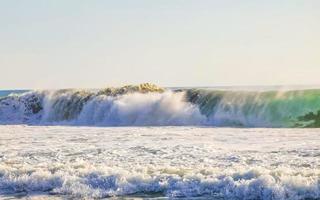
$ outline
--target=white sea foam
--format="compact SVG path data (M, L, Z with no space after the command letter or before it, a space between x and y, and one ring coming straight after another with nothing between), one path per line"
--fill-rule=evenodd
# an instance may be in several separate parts
M137 194L159 195L169 197L199 197L229 199L312 199L320 198L320 132L316 129L237 129L215 128L171 127L145 128L147 127L105 128L42 126L38 127L22 126L0 126L0 194L4 197L17 194L33 197L40 193L45 198L49 198L48 194L58 197L64 196L74 198L102 198L112 196L125 196Z
M198 125L206 119L201 114L197 106L196 106L184 101L184 93L164 92L166 93L153 93L145 94L137 93L122 95L117 97L103 96L99 96L89 101L83 108L76 122L80 124L91 125L108 125L106 126L114 125L118 126L139 125Z

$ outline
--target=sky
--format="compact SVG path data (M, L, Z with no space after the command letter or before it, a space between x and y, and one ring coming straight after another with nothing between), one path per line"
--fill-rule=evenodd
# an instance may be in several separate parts
M54 0L50 1L36 0L0 0L0 89L73 88L97 88L150 82L163 86L220 86L245 85L320 85L320 0L270 0L266 1L254 0L140 0Z

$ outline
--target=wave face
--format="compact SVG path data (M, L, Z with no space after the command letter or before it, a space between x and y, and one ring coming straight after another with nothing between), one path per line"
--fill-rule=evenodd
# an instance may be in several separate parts
M0 124L40 124L74 125L109 126L134 126L203 125L237 127L320 127L320 90L278 91L222 91L207 89L200 89L166 90L150 84L144 84L137 86L127 86L119 88L108 88L97 91L76 90L34 91L0 98Z
M258 127L320 127L320 90L279 91L266 91L262 92L242 91L214 91L198 89L192 89L187 91L187 100L192 103L198 105L199 109L203 115L207 116L207 124L218 126Z

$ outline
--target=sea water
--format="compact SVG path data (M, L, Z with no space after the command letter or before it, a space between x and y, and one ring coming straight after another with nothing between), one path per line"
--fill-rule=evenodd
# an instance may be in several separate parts
M29 91L0 91L0 199L102 199L106 198L119 199L202 199L261 200L282 199L304 200L320 199L320 128L320 90L316 88L281 89L277 88L177 88L165 89L149 84L142 84L138 86L127 86L119 88L105 88L97 90L82 90L76 89Z
M90 127L3 125L0 128L0 198L5 199L23 198L28 199L69 199L118 198L137 199L141 198L158 199L276 199L320 199L320 131L316 129L223 128L186 126L178 127L169 126L159 127Z

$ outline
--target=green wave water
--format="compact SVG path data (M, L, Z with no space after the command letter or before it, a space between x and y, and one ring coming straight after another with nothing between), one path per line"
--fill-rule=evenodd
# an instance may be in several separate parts
M320 127L320 90L318 89L301 90L293 91L215 91L203 89L191 89L187 91L187 100L198 105L201 112L209 118L211 124L215 125L230 126L259 127Z

